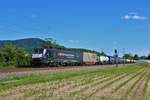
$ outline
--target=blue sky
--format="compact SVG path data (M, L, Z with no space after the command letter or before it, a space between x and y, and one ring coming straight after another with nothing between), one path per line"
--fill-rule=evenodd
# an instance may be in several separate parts
M124 47L126 52L137 53L143 55L150 53L150 11L150 1L148 0L0 0L0 40L6 40L10 39L12 40L16 39L32 37L39 38L45 38L49 37L54 38L57 42L66 46L67 47L87 48L89 49L101 51L102 50L111 55L116 47L121 55Z

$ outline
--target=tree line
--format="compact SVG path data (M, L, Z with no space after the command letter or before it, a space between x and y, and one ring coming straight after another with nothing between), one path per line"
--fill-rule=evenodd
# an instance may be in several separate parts
M124 54L124 58L129 59L137 60L141 59L146 60L150 60L150 54L149 54L146 56L140 56L137 54L133 55L130 53L128 54Z

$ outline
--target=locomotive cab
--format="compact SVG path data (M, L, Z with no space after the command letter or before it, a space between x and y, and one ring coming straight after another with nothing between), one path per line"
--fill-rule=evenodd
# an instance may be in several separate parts
M38 64L42 63L42 62L44 55L45 57L46 49L41 49L37 48L39 49L34 49L32 55L32 62L31 60L32 64Z

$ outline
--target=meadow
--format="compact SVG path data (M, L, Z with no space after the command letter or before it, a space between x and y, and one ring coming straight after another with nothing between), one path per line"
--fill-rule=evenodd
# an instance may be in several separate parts
M144 65L130 65L125 67L111 68L99 68L91 70L83 70L77 71L63 72L50 74L42 75L29 75L21 77L13 77L1 80L0 81L0 100L54 100L148 100L150 97L150 66Z

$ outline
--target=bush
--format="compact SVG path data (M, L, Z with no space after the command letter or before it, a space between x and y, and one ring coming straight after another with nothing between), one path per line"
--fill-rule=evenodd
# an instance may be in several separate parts
M3 54L0 50L0 66L3 66L5 63L5 59Z
M29 54L26 54L25 50L21 48L19 48L15 51L17 52L16 55L17 66L26 66L30 65L30 60L31 58Z
M1 48L0 49L0 66L3 67L11 67L22 66L26 66L30 65L30 55L28 54L26 54L25 50L22 48L18 48L15 46L11 44L8 44L6 45Z

